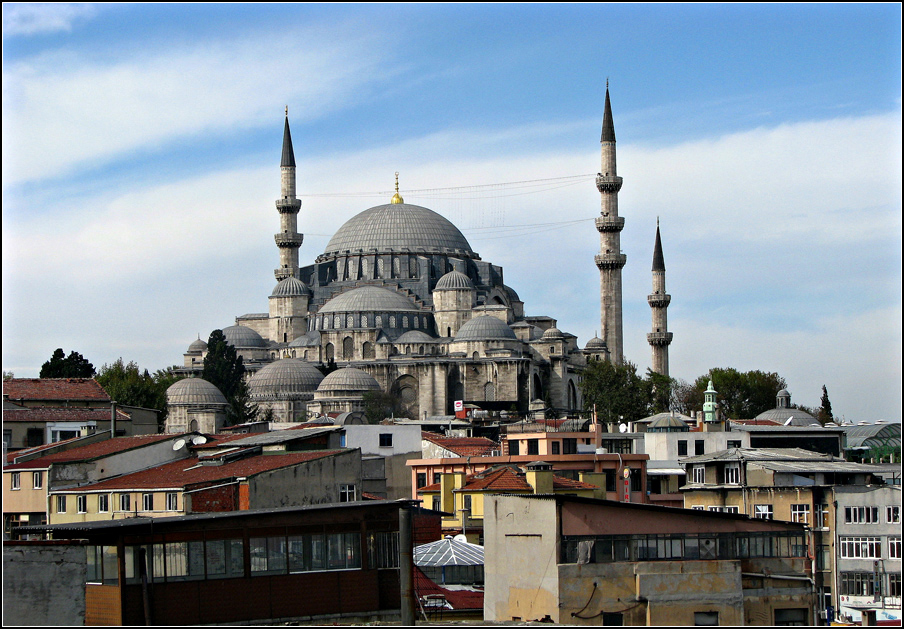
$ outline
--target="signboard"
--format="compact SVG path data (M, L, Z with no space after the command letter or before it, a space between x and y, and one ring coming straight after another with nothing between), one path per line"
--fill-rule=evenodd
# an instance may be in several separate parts
M630 468L623 468L623 482L624 486L623 490L625 502L630 502L630 478L631 472Z
M464 410L464 405L463 400L455 400L454 403L454 411L458 412Z

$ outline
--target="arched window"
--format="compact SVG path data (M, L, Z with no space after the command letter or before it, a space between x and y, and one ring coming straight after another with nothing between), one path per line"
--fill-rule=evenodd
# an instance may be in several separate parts
M361 279L371 279L370 266L370 260L366 258L362 258L361 263Z
M325 357L327 361L334 359L334 347L332 343L328 343L325 347Z
M364 328L368 327L368 316L366 315L361 315L361 327L365 327Z
M350 280L356 279L356 261L350 257L347 261L347 274L346 278Z
M195 432L199 430L199 424L197 420L191 420L190 424L189 425L189 431L191 432Z
M402 327L407 329L409 326L409 320L408 316L403 316L402 319Z
M333 325L332 327L336 329L340 329L341 327L341 315L336 314L333 318Z
M375 354L374 345L369 342L365 342L362 347L362 357L365 359L371 359L375 358Z
M354 350L353 341L351 337L345 337L343 340L343 360L352 360L354 356Z
M396 316L392 315L390 315L389 320L389 327L392 328L396 328L397 326Z
M420 317L416 316L413 317L414 328L420 328Z
M568 404L570 409L575 410L578 408L577 397L577 391L573 380L569 380L568 385Z
M378 328L382 328L383 326L383 317L380 315L376 315L375 320L375 327Z
M418 275L418 260L414 257L409 257L409 276L415 279Z
M354 327L354 315L350 314L349 313L346 317L346 328L350 328Z
M479 353L475 351L472 355L473 360L478 360L479 358Z
M496 397L496 388L494 383L489 382L484 385L484 393L485 401L495 401Z
M393 277L400 277L401 273L400 266L400 261L398 257L393 257L392 262L392 269Z
M377 271L375 277L380 278L385 278L385 262L383 258L378 258L377 263Z

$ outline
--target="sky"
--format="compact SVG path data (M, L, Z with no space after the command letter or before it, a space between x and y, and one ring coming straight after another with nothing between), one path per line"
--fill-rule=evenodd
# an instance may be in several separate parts
M279 157L287 106L299 174L301 265L312 263L341 224L365 209L389 201L397 171L404 201L432 208L456 224L482 259L503 267L505 280L523 299L526 314L551 316L582 345L599 332L599 235L592 224L601 204L592 176L600 169L599 135L608 80L617 139L622 235L625 356L643 373L649 366L651 267L657 219L661 228L669 294L670 376L690 382L716 367L775 372L785 378L794 403L817 407L825 384L835 415L848 421L901 421L901 9L899 4L101 4L3 4L2 211L3 276L2 367L20 377L35 377L56 348L80 352L98 368L121 357L151 371L180 363L189 344L247 313L266 312L279 256L272 237L278 229Z

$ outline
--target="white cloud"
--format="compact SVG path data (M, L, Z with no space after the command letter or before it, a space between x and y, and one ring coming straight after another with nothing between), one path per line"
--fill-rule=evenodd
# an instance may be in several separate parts
M79 20L88 19L97 13L97 6L89 3L3 3L3 31L4 37L22 35L26 36L30 35L63 31L71 31L74 23Z
M279 114L271 110L273 103L293 103L292 120L316 119L327 111L355 103L364 86L386 75L380 64L381 57L363 36L333 37L313 28L307 33L296 30L282 34L252 35L243 40L171 50L154 55L115 59L101 66L73 51L63 50L17 62L5 70L3 96L3 186L68 174L79 168L101 164L137 151L154 150L167 143L188 138L203 132L211 134L257 125Z

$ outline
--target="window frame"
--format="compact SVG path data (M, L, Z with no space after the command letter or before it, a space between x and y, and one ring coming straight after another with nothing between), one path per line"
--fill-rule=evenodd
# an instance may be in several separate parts
M10 487L11 491L19 491L21 488L21 480L19 472L12 472L10 476Z
M67 511L67 496L64 494L58 494L56 497L56 514L65 514Z
M809 503L798 503L796 504L791 504L790 507L791 522L809 524L810 520L810 513L811 511Z
M754 517L758 519L773 520L774 518L774 508L772 504L754 504Z
M87 494L78 494L76 497L76 514L87 514Z
M706 470L704 465L692 465L692 482L695 484L705 484L705 472Z
M131 512L131 493L119 493L119 512Z
M154 512L154 492L143 492L142 495L142 511L149 512Z
M36 471L32 473L32 489L43 489L43 471Z
M98 513L109 513L109 500L110 494L98 494Z
M167 492L165 502L166 511L174 512L179 511L178 504L178 492Z

